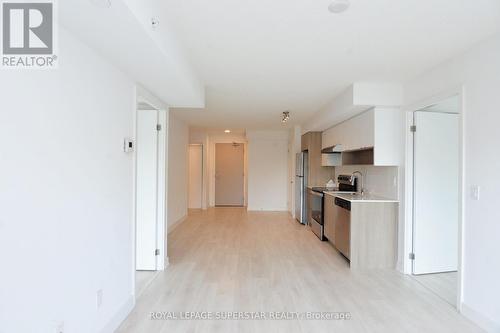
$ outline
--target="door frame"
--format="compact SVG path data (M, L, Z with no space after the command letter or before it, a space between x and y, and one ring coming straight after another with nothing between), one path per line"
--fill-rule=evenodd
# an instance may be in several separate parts
M162 271L169 264L167 251L166 224L167 207L166 198L166 193L168 186L168 158L168 137L167 133L168 129L168 114L169 110L168 106L151 94L140 85L136 85L134 90L133 121L133 131L134 151L132 155L133 163L133 185L132 212L133 220L131 234L132 253L131 260L131 265L132 287L134 299L137 297L136 292L136 231L137 215L136 208L137 200L136 196L137 192L137 166L136 141L138 130L138 106L140 102L144 102L152 106L158 111L159 119L162 129L159 133L158 142L158 152L157 187L158 191L157 206L157 245L160 250L160 254L156 258L156 271Z
M414 112L425 108L451 97L458 96L459 104L459 172L458 233L458 256L457 279L457 311L462 312L463 288L463 259L464 219L465 195L464 191L465 177L465 160L464 131L465 105L464 101L465 95L465 90L463 86L457 86L408 106L404 110L406 116L405 129L406 139L405 169L404 212L405 210L404 237L403 270L405 274L412 275L412 259L409 258L413 250L414 201L414 172L413 168L414 164L413 133L410 128L413 124L413 119Z

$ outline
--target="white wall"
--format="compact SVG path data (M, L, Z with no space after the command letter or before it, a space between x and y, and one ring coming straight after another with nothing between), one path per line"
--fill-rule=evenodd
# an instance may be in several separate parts
M244 170L245 176L244 185L245 207L247 204L247 151L247 139L245 133L240 131L233 131L236 133L224 133L223 130L217 129L195 128L191 128L189 142L191 144L204 144L204 203L201 207L204 209L215 206L215 147L216 143L240 143L244 145Z
M499 92L500 82L500 34L478 45L463 55L455 58L416 78L405 85L405 104L410 105L463 84L464 92L464 104L465 182L464 186L465 198L465 214L463 244L464 265L463 270L463 313L493 332L500 332L500 267L497 255L500 242L500 215L497 208L500 196L500 178L498 174L500 167L498 148L500 141L498 134L500 96ZM470 195L472 185L481 185L481 196L479 201L474 201Z
M245 145L245 172L246 176L245 185L245 203L249 210L279 210L286 211L289 193L288 185L289 161L290 156L288 155L289 133L285 131L249 131L245 133L240 131L228 134L224 133L220 130L213 130L193 127L190 131L189 143L205 143L207 159L205 174L207 175L206 189L208 206L213 207L215 203L215 144L237 142ZM300 129L298 126L294 133L296 140L292 148L300 150ZM248 141L252 138L253 145ZM252 187L253 192L249 193ZM263 196L264 191L267 195Z
M188 125L177 117L171 112L169 112L168 127L168 165L167 218L167 230L170 231L187 216L188 198L188 161L189 129Z
M193 129L189 128L189 144L201 144L203 147L203 157L202 161L203 165L202 193L202 209L207 209L209 200L209 193L208 189L209 179L208 160L209 146L209 137L207 131L204 129Z
M203 156L203 152L204 146L197 144L189 144L189 156L188 165L189 169L188 178L188 209L203 209L203 177L204 169Z
M113 330L133 305L133 160L133 155L122 152L123 137L133 137L135 92L133 82L60 27L59 32L59 68L51 71L3 71L0 75L0 139L2 143L0 150L0 260L2 267L0 290L0 332L54 332L57 324L64 320L65 332L98 332L106 326L108 331ZM103 290L103 305L98 309L96 305L96 292L99 288Z
M287 154L288 142L288 133L285 131L247 131L248 145L248 210L287 211L287 190L288 158Z
M302 126L302 133L313 131L323 131L333 126L349 119L359 114L376 106L383 107L398 107L402 104L403 92L401 84L390 82L366 82L355 82L344 91L336 96L333 100L320 110Z

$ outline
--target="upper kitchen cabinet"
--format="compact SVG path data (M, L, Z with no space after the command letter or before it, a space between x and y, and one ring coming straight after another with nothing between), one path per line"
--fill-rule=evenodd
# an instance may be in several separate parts
M383 108L375 107L328 129L322 133L322 149L331 146L341 144L343 148L342 159L342 165L348 165L365 164L381 166L396 166L401 165L404 139L404 132L403 113L399 109L391 108Z

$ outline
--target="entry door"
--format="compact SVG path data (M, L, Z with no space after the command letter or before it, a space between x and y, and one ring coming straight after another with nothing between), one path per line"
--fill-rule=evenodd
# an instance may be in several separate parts
M156 270L156 257L155 252L157 248L157 206L158 190L157 186L158 168L158 133L157 129L158 119L158 110L139 110L137 118L137 157L136 202L136 270Z
M244 144L228 143L216 143L215 176L215 202L216 206L244 206Z
M193 208L197 209L202 208L202 193L203 171L203 145L190 145L189 148L189 208Z
M415 256L413 263L413 274L420 274L444 272L457 270L458 254L459 164L459 116L455 114L420 111L414 113L414 122L416 129L414 136L414 210L413 249Z

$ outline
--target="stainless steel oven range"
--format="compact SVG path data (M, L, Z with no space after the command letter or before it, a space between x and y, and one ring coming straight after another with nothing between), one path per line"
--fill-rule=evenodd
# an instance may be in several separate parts
M350 175L339 175L337 179L339 184L339 188L313 187L308 188L307 197L307 218L308 224L316 236L322 241L326 240L324 233L324 192L335 192L352 193L357 191L357 178Z

